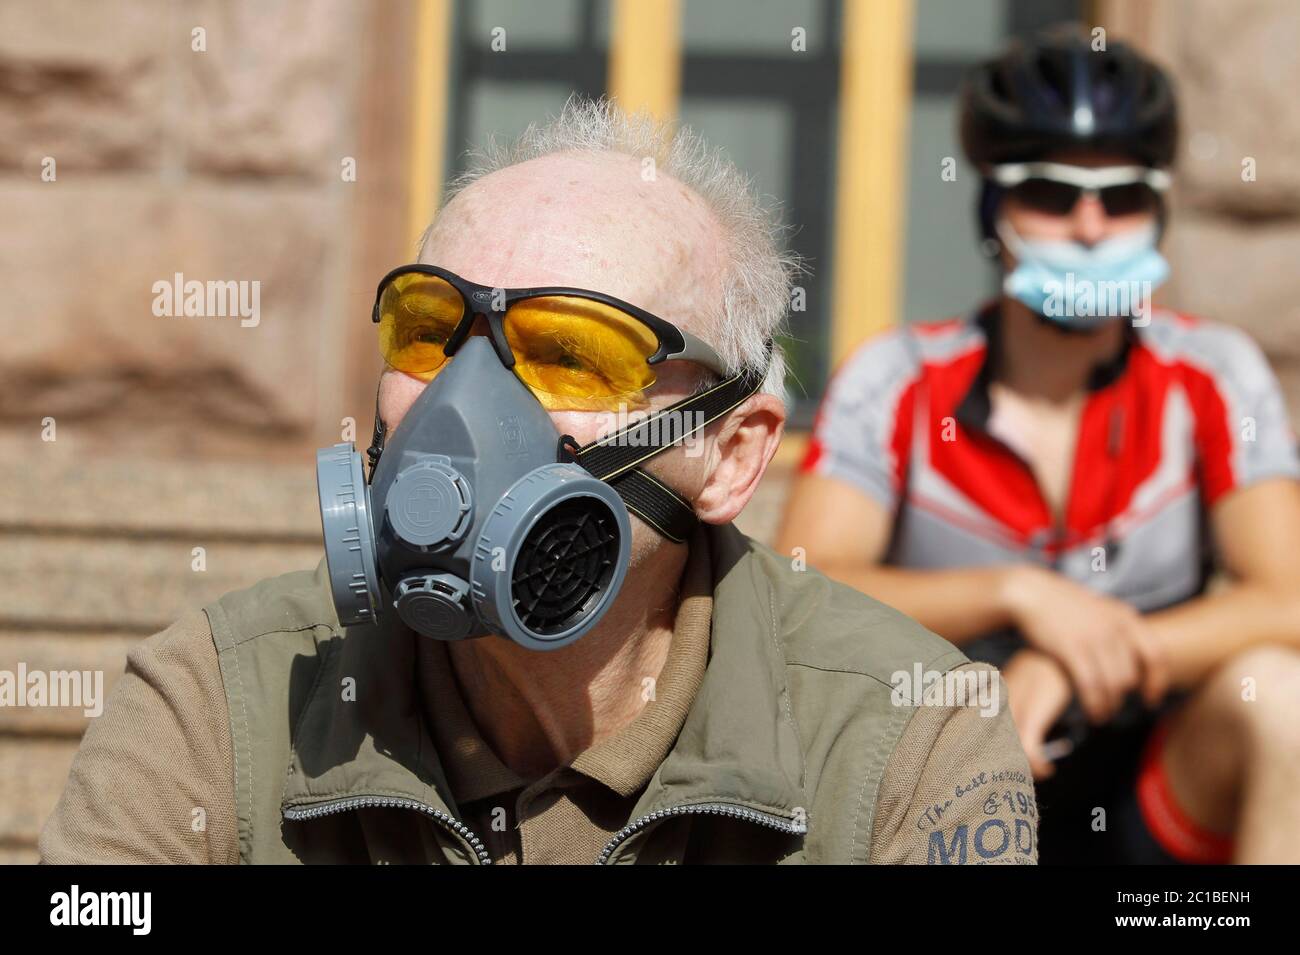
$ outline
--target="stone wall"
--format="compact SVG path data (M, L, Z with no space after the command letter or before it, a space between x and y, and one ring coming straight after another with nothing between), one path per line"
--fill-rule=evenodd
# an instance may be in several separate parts
M1287 0L1112 0L1099 4L1098 21L1111 36L1135 42L1165 66L1175 79L1182 109L1182 137L1166 252L1172 263L1172 277L1163 297L1169 305L1202 317L1238 325L1248 331L1265 350L1287 396L1293 425L1300 421L1300 162L1300 56L1300 4Z
M312 449L339 440L342 417L353 416L362 443L368 438L378 360L368 314L376 278L412 253L406 223L410 3L339 0L43 0L0 4L0 482L0 670L99 669L111 687L131 646L184 612L263 577L314 565L320 554ZM36 835L58 796L86 721L80 709L0 709L0 861L34 861ZM168 317L155 314L155 282L172 282L176 273L201 282L258 282L258 322L236 316Z
M26 435L46 415L100 449L189 454L258 452L270 445L293 451L336 433L343 413L365 414L366 399L356 379L376 366L350 360L352 336L362 334L375 275L409 253L391 225L405 221L402 124L376 129L371 105L402 92L400 29L407 5L305 0L268 4L250 0L108 0L53 0L0 5L0 202L6 217L0 236L0 336L0 426ZM259 321L228 317L158 317L153 286L179 273L187 280L247 283L258 283ZM349 158L358 164L355 182L343 176ZM386 215L386 229L365 226Z

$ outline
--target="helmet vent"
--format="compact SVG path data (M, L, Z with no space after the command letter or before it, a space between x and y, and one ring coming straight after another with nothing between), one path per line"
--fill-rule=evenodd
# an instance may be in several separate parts
M564 632L577 625L599 605L612 577L619 552L618 525L612 512L600 500L584 497L564 501L541 516L530 530L520 549L512 574L512 597L516 613L522 625L540 637Z

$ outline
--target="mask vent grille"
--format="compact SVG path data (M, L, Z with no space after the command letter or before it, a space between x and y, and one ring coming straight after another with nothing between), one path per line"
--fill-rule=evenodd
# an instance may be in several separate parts
M536 635L545 636L564 632L579 624L599 603L611 580L619 553L618 525L612 512L600 502L589 497L565 501L544 514L531 529L520 550L512 578L512 595L516 612L522 624Z

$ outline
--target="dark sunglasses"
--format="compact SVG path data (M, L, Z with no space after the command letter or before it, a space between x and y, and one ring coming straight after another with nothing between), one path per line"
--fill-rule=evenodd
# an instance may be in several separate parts
M1170 186L1170 175L1163 170L1140 166L1114 166L1091 168L1051 162L1000 164L991 169L990 178L1005 189L1016 201L1035 211L1053 215L1066 215L1072 210L1082 194L1087 193L1099 198L1107 215L1113 217L1157 210L1162 193Z
M404 265L388 273L378 286L372 318L379 327L380 351L388 366L428 382L437 375L465 341L477 316L485 316L490 340L505 367L512 370L549 410L613 411L619 404L644 401L644 391L656 381L655 366L674 358L696 362L720 377L728 374L723 361L707 343L647 311L602 292L559 286L506 289L479 285L435 266Z

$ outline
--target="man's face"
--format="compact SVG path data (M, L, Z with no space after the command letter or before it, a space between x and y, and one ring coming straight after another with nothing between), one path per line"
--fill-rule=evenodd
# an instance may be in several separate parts
M492 287L569 286L603 292L632 303L710 341L709 319L720 311L724 248L718 225L703 201L679 182L660 173L647 182L639 158L620 154L564 153L510 167L482 178L455 198L441 214L418 261L443 267L469 280ZM660 365L648 395L651 409L662 407L693 393L703 369L686 362L672 361ZM385 372L380 391L380 411L390 429L396 428L426 383L391 368ZM558 430L585 444L614 430L611 414L555 410L550 414ZM649 469L672 481L681 476L680 448L651 461ZM484 319L476 319L475 334L486 333Z

